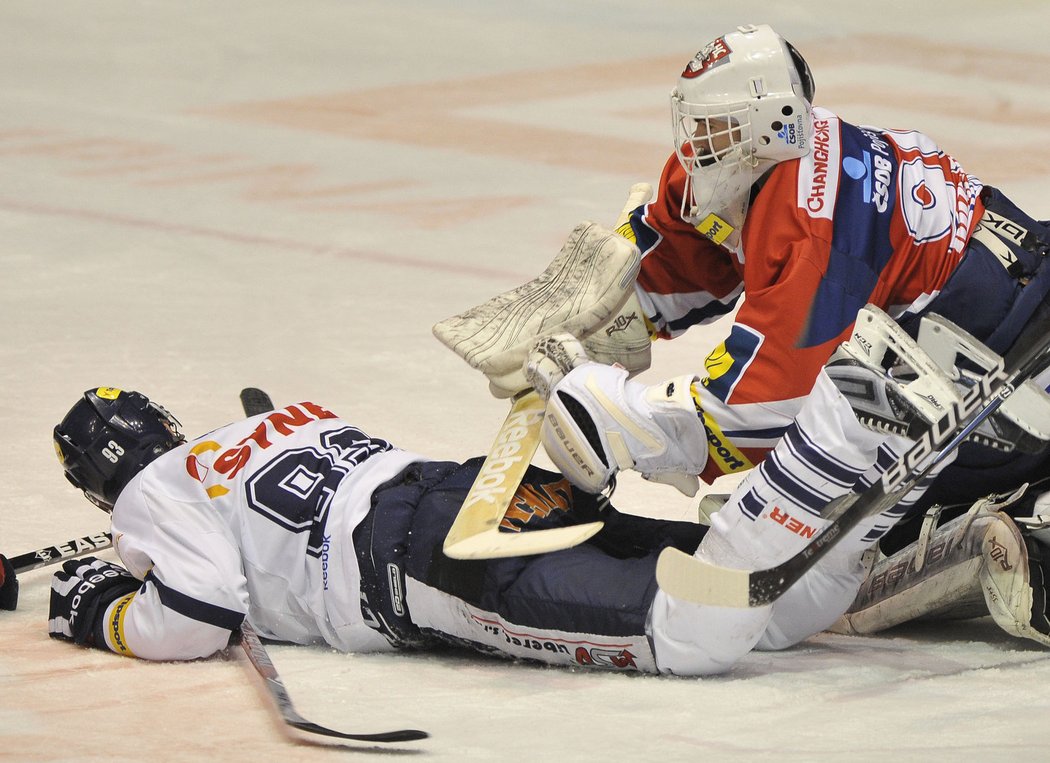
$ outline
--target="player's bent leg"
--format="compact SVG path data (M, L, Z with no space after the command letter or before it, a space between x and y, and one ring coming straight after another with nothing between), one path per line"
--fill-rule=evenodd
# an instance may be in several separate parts
M886 531L882 528L893 523L880 516L865 521L856 527L773 605L773 614L766 630L756 645L756 650L778 650L787 648L831 627L852 604L867 575L872 557L872 539Z
M695 554L706 561L724 567L753 570L773 567L802 550L829 523L820 515L832 500L849 492L872 467L889 441L906 442L860 426L850 406L827 377L822 375L792 428L765 461L742 481L725 505L712 517L712 527ZM798 608L793 613L786 604L775 611L773 606L744 609L732 609L688 604L658 592L650 619L658 666L667 672L701 674L723 672L759 644L764 648L783 648L810 636L835 620L849 605L864 576L858 560L863 552L893 521L878 517L855 529L847 543L789 592L789 601Z

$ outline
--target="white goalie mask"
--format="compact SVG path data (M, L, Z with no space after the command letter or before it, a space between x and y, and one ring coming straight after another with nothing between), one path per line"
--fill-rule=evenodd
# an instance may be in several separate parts
M677 157L686 171L687 178L681 215L715 243L738 251L740 231L747 212L752 184L768 169L780 161L805 157L811 150L813 131L812 101L815 87L808 66L796 50L767 25L742 26L705 46L689 63L671 94L673 133Z

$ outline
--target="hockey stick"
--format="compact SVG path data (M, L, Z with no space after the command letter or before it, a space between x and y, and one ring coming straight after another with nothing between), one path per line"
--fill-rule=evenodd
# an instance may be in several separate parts
M1003 370L1003 360L965 394L958 405L953 405L943 417L926 430L916 443L873 485L862 493L851 493L831 501L827 511L831 523L804 548L786 561L772 568L752 571L720 567L674 549L665 549L659 557L656 572L659 586L671 596L696 603L733 607L756 607L770 604L780 597L849 531L867 517L873 516L895 505L939 463L947 457L1024 382L1050 366L1050 337L1045 332L1025 351L1021 351L1009 371Z
M248 387L241 390L239 396L245 415L249 417L264 413L269 412L274 410L274 405L268 393L258 388Z
M298 714L284 685L258 635L246 619L240 627L239 642L244 652L255 669L263 679L267 692L273 700L284 722L290 726L303 731L336 738L359 741L382 742L389 743L421 740L430 736L427 732L409 729L375 733L348 733L336 731L306 720Z
M109 548L113 544L110 533L103 531L92 535L74 538L64 543L45 547L8 558L2 556L10 566L8 572L14 574L4 575L0 574L0 609L14 610L17 605L19 586L17 575L29 571L94 552Z
M605 524L600 521L565 527L519 532L500 532L500 524L539 445L541 428L547 403L534 390L526 389L514 397L512 407L460 509L443 545L444 555L456 559L482 559L539 554L573 547L594 536ZM614 227L619 228L626 223L632 211L651 197L651 186L641 183L633 185Z
M298 714L282 681L259 636L246 618L240 626L237 640L251 664L262 678L266 689L285 724L302 731L336 738L360 741L389 743L421 740L430 736L427 732L410 729L373 733L352 733L336 731L309 721ZM240 391L240 398L245 415L250 417L274 410L274 405L269 395L261 389L250 387Z
M93 552L103 550L112 546L112 539L109 532L103 531L90 535L71 539L64 543L45 547L15 556L8 559L16 573L23 573Z

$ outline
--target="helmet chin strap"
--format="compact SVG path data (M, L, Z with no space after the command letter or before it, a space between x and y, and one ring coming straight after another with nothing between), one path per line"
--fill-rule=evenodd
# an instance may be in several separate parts
M712 197L704 200L704 207L699 205L693 191L694 175L688 174L682 201L682 217L713 242L735 253L741 263L744 259L740 236L752 198L770 171L778 162L758 158L751 167L746 161L736 166L737 177L722 178L717 181L723 186L723 194L721 198ZM703 168L699 174L706 174L710 168ZM731 188L729 184L736 184L737 188Z

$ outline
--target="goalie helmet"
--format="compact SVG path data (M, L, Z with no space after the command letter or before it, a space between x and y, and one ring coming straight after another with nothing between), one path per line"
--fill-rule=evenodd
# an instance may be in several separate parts
M135 475L156 458L184 441L177 420L162 407L138 392L129 392L107 387L99 387L85 392L54 430L54 445L67 479L93 503L110 513L120 492Z
M747 209L752 183L776 163L809 155L813 136L812 102L815 88L808 65L795 48L767 25L742 27L709 43L688 63L671 95L672 119L676 154L688 177L682 203L682 215L716 243L735 248Z

